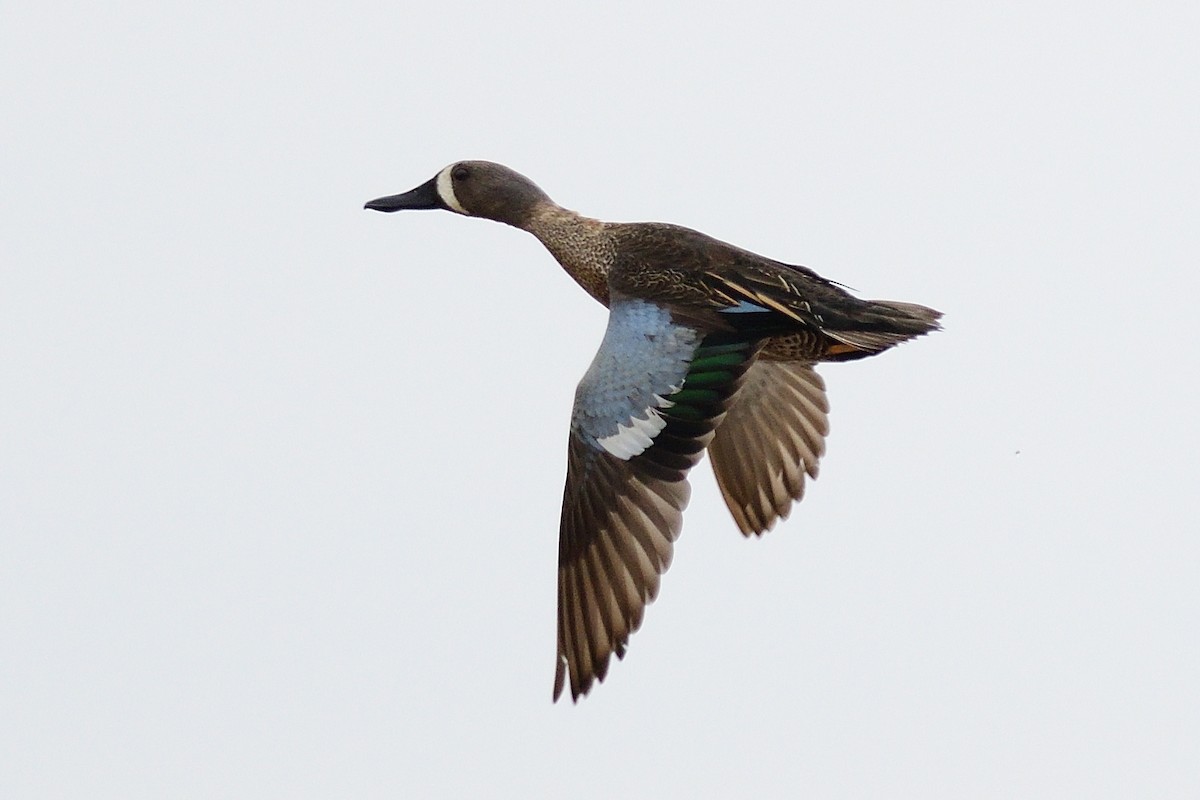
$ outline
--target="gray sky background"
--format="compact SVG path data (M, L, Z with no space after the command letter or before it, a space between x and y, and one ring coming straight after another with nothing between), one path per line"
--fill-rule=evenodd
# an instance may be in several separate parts
M0 249L0 797L425 797L1195 797L1200 795L1200 626L1196 316L1200 63L1196 4L935 3L531 4L95 4L6 2L0 32ZM385 216L360 210L365 199L409 189L459 158L497 159L529 175L562 204L605 219L673 221L830 276L868 296L921 302L946 311L946 331L865 362L827 367L833 428L821 476L790 520L760 541L742 540L703 464L675 561L626 658L583 703L552 705L556 541L571 396L600 339L606 316L525 233L444 213Z

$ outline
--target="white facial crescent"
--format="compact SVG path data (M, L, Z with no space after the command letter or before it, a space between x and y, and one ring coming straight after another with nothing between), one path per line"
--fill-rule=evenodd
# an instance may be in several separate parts
M442 201L452 210L461 214L467 215L468 213L455 196L451 173L455 165L450 165L443 169L438 175L436 181L436 186L437 192Z

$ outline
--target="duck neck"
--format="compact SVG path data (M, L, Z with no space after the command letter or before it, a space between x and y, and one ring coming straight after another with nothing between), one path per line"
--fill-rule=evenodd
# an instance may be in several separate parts
M609 305L608 275L613 263L615 254L610 231L604 222L582 216L572 211L549 204L534 213L522 227L534 235L551 253L565 270L584 290L605 305Z

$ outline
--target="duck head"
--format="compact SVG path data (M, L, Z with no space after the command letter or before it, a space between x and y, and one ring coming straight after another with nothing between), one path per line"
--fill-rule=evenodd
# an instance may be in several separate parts
M532 181L508 167L488 161L461 161L447 166L427 182L405 193L378 198L365 203L365 208L389 213L401 210L443 209L464 215L490 219L522 228L540 206L551 204L549 197Z

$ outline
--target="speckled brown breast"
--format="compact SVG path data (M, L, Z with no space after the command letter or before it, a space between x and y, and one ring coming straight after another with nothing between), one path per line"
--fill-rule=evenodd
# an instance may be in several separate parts
M567 210L555 207L544 210L528 223L528 230L536 236L551 253L569 275L593 297L605 305L609 305L608 277L615 259L615 244L607 229L607 223L584 217Z

